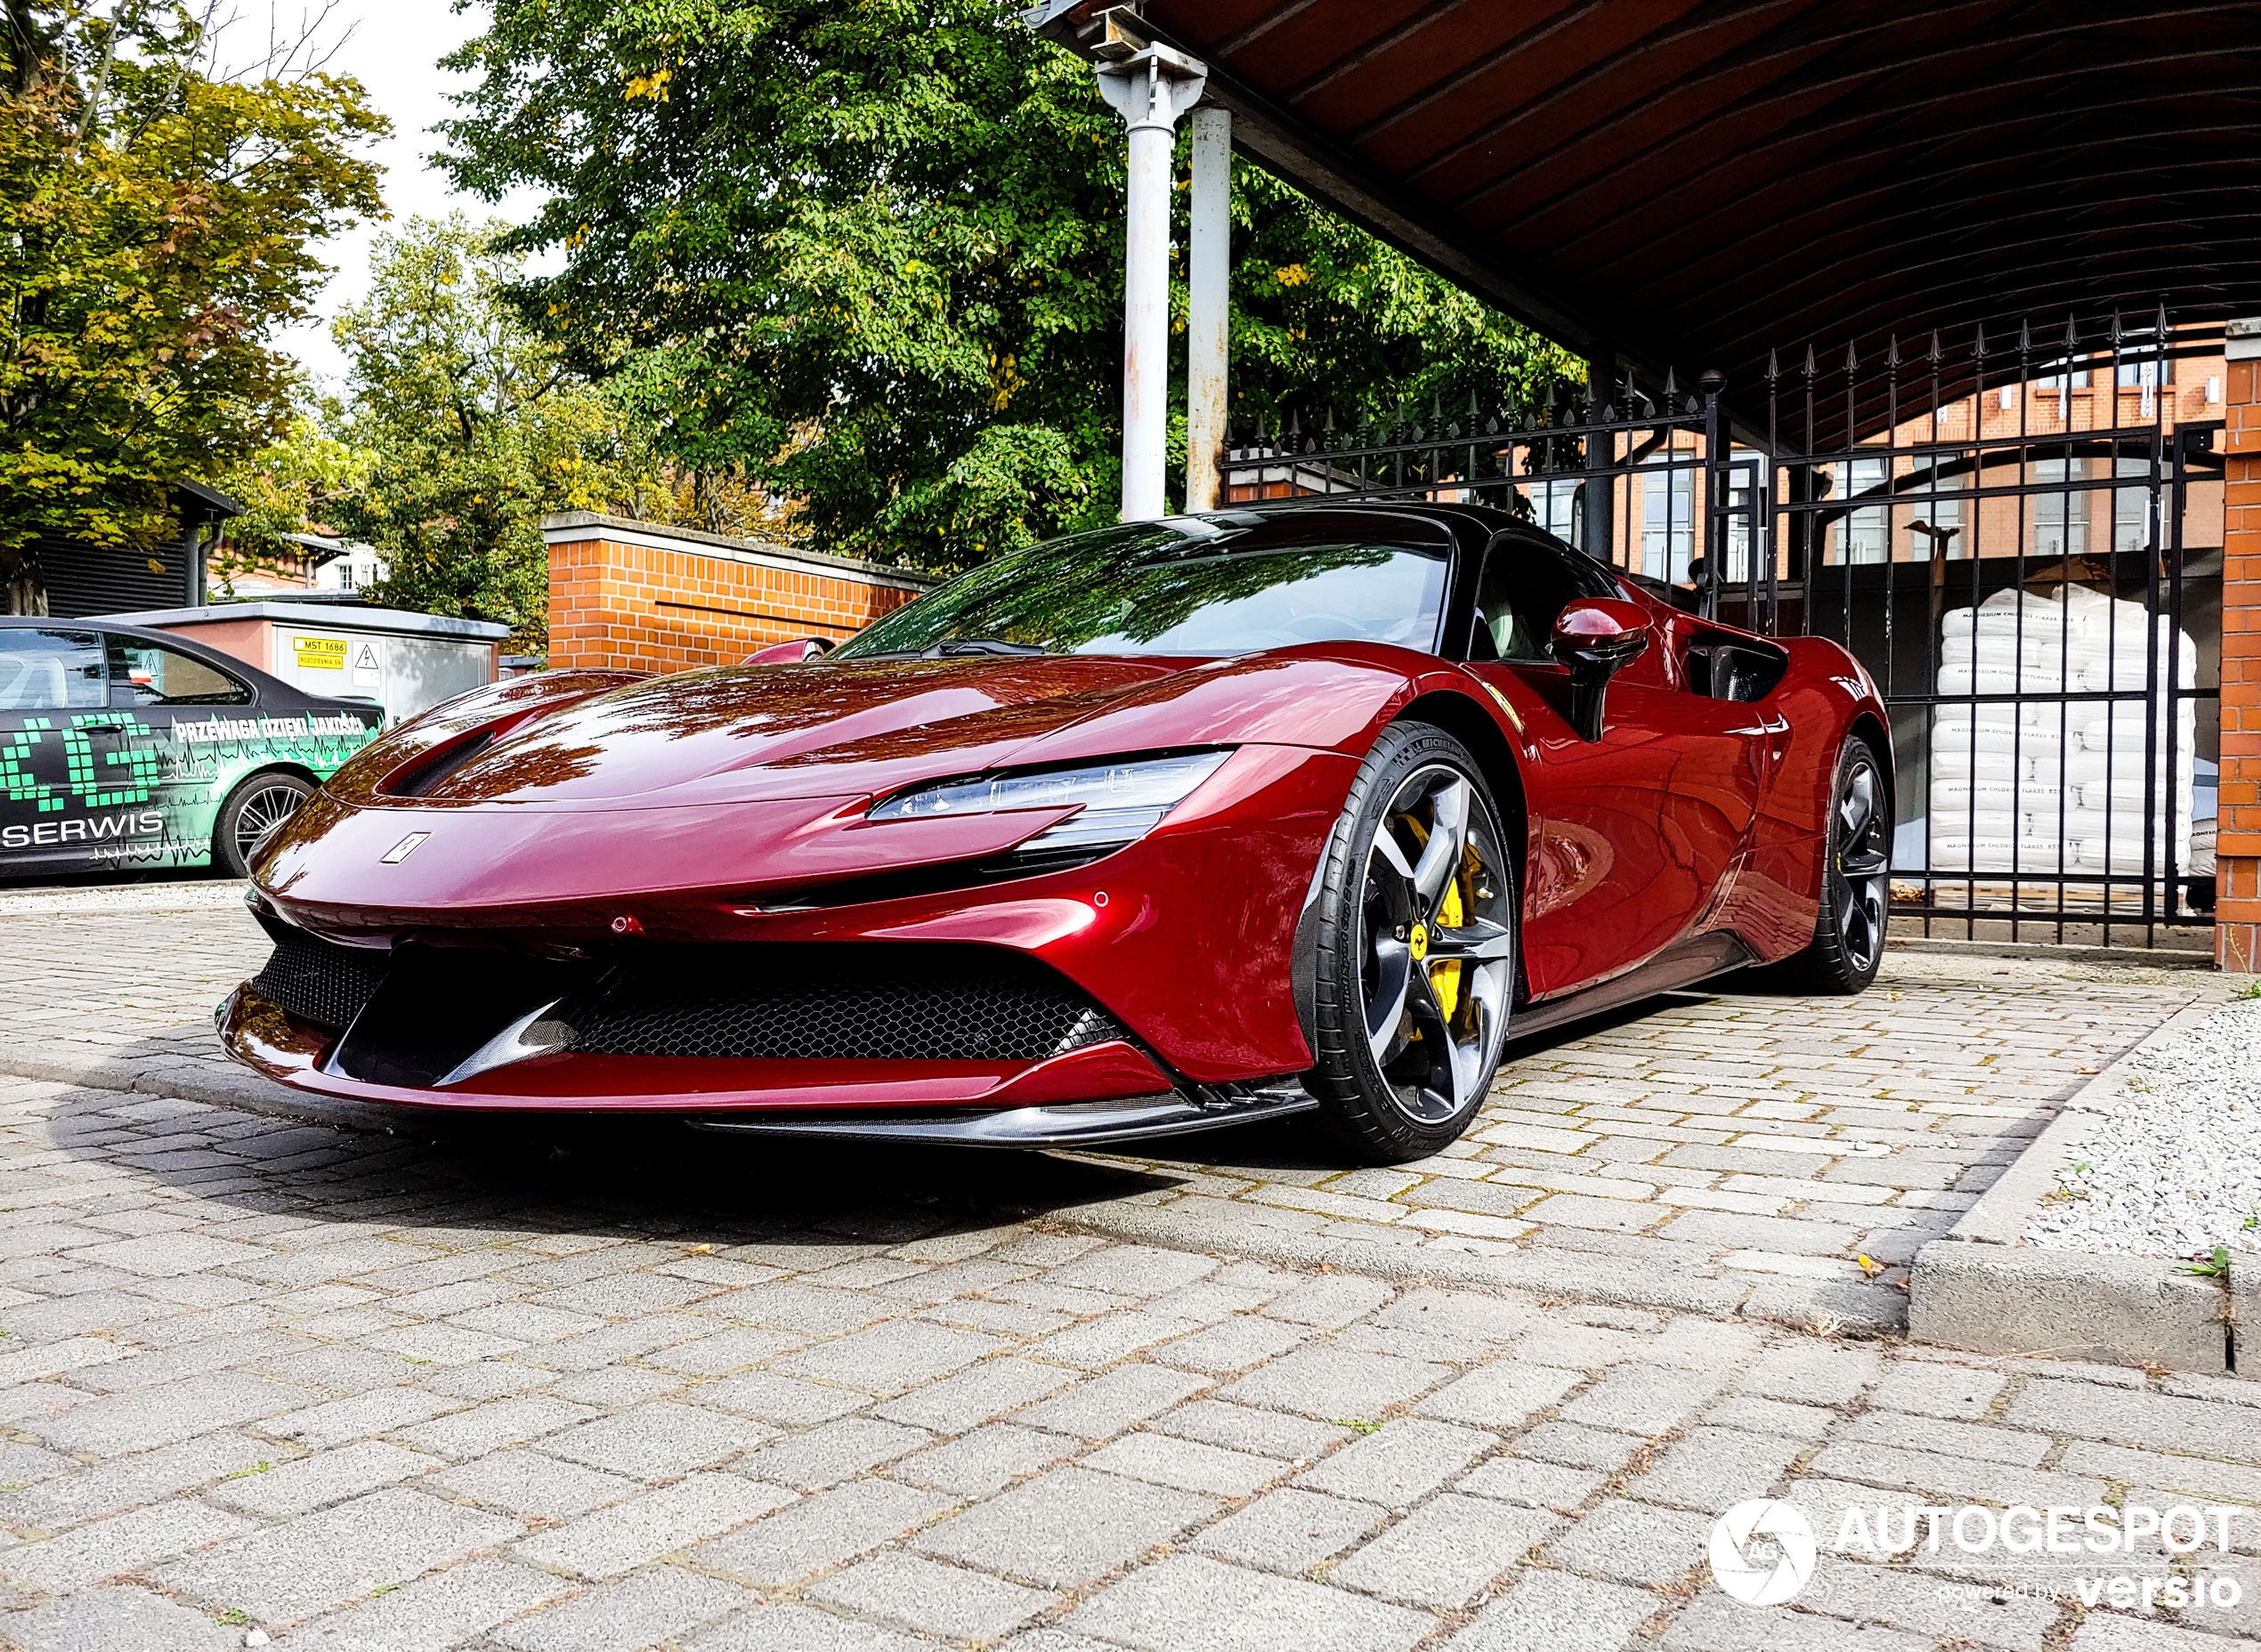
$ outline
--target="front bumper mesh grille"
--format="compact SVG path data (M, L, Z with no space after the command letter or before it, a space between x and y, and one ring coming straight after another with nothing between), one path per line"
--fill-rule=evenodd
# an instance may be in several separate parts
M936 943L887 943L652 946L625 952L610 964L565 965L507 952L438 953L417 946L390 952L348 947L278 926L276 952L249 985L291 1014L335 1030L349 1026L393 970L385 1001L354 1038L373 1047L418 1042L432 1032L430 1005L402 1020L402 1010L425 976L434 988L471 965L470 978L442 992L467 1054L517 1011L505 1006L564 995L545 1019L571 1030L562 1047L571 1053L665 1057L847 1060L1038 1060L1129 1034L1069 980L1039 960L1000 949Z
M1035 960L991 948L877 943L666 949L625 961L585 1004L566 1014L577 1032L569 1048L579 1053L772 1059L950 1059L1036 1060L1126 1035L1122 1028L1064 977Z
M347 1027L372 995L392 960L387 952L339 945L302 931L278 929L275 952L250 984L255 991L291 1014L334 1030Z

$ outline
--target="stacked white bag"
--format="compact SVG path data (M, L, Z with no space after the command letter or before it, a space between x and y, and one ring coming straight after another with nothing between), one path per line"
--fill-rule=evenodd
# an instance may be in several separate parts
M1958 695L2143 690L2148 678L2147 625L2165 642L2167 620L2150 621L2143 607L2069 585L2061 599L2013 589L1943 615L1938 709L1931 746L1930 864L1941 871L2139 872L2143 870L2147 724L2159 741L2156 761L2165 769L2170 700L2164 685L2152 701L1954 704ZM2154 871L2164 872L2170 846L2178 869L2188 865L2195 725L2192 702L2181 701L2175 724L2175 782L2153 796ZM2172 661L2181 687L2194 682L2195 647L2187 634L2177 634Z

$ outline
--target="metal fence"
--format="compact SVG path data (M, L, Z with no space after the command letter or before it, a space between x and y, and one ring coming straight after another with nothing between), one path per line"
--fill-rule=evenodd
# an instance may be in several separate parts
M1222 469L1228 501L1311 495L1483 502L1526 516L1690 609L1769 635L1825 635L1846 645L1875 676L1892 715L1899 823L1892 854L1895 913L1903 928L2006 939L2176 944L2210 924L2222 571L2221 328L2174 327L2162 311L2131 324L2113 316L1903 348L1801 349L1738 400L1711 374L1689 388L1620 381L1601 397L1490 411L1432 405L1386 423L1254 433L1230 444Z

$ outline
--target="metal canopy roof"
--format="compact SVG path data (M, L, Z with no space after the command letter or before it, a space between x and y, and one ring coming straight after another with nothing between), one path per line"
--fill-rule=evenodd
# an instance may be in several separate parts
M1650 376L1721 368L1732 402L1753 409L1771 349L1880 352L1890 334L1922 351L1937 328L1964 358L1976 327L2011 344L2022 317L2061 341L2068 312L2147 322L2164 301L2177 322L2261 311L2261 5L2051 0L1145 0L1106 29L1105 0L1049 0L1030 16L1043 31L1096 56L1123 53L1146 35L1210 65L1209 97L1235 110L1236 148L1497 305L1593 359L1618 359Z

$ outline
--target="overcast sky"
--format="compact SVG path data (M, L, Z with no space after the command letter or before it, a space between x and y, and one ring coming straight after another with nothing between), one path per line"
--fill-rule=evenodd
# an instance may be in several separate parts
M351 25L353 33L328 67L358 77L393 126L393 135L370 151L385 168L381 190L393 217L386 223L366 223L319 247L320 255L336 271L317 301L318 316L280 335L280 346L298 358L327 388L341 388L345 367L328 334L329 318L366 293L369 251L377 234L401 227L412 215L437 217L459 207L476 222L497 216L515 221L530 216L538 198L523 196L495 205L450 190L443 175L425 162L441 142L430 127L456 111L445 94L467 82L439 69L436 60L483 28L483 7L457 13L449 0L337 0L325 28L333 39ZM242 7L247 44L255 20L263 36L267 6L249 0ZM296 15L296 6L285 0L276 7L286 17Z

